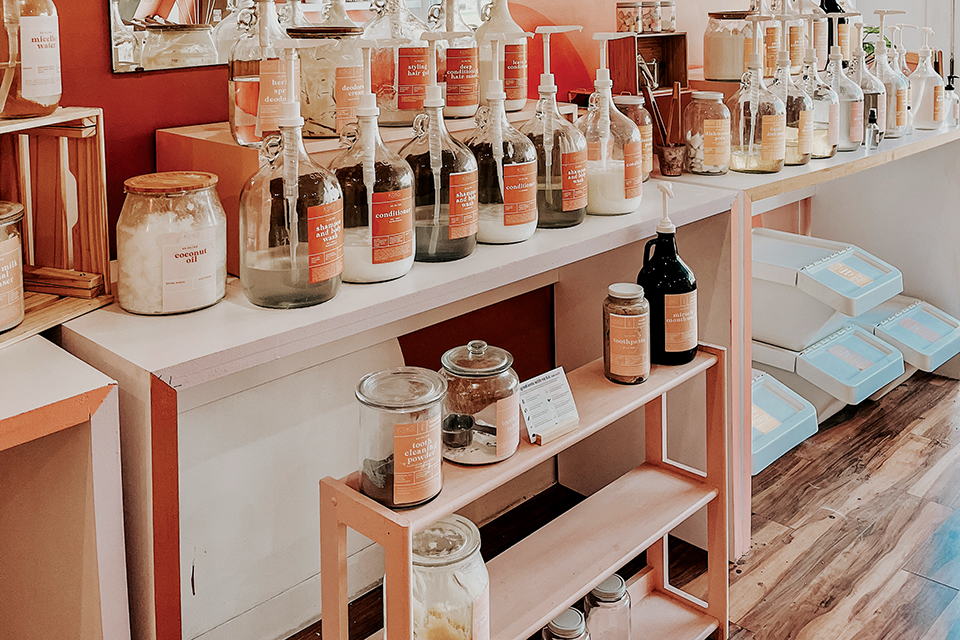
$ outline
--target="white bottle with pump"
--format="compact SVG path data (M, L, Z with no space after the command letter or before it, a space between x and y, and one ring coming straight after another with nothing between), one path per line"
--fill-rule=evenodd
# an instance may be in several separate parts
M928 44L928 37L934 33L930 27L923 27L924 43L919 52L919 63L910 78L912 99L913 127L919 130L937 130L941 128L945 120L944 99L944 84L943 80L933 67L931 59L931 50Z
M872 110L876 110L877 124L881 141L884 137L886 120L887 97L884 83L871 73L866 64L866 53L863 47L862 32L864 22L859 22L854 25L856 32L856 44L853 48L853 58L847 73L852 81L859 85L864 95L864 110L867 115Z
M621 113L614 105L612 99L612 83L607 65L607 40L634 36L628 33L595 33L593 39L600 41L600 62L595 81L595 92L591 95L588 113L577 121L577 127L587 140L588 158L587 168L588 188L587 213L595 215L619 215L633 212L639 207L642 199L643 174L642 141L641 133L635 123Z
M504 109L510 112L519 110L526 106L528 65L527 44L524 30L515 22L510 13L507 0L494 0L489 6L489 15L476 30L475 37L479 45L480 81L481 90L485 91L494 76L492 68L493 54L489 37L492 33L500 33L510 36L503 46L504 50L496 76L503 85L505 94ZM481 94L481 104L489 104L485 97Z
M800 82L805 91L814 100L814 129L812 155L814 159L832 158L836 153L839 142L839 96L821 78L818 73L819 63L816 49L812 47L806 50ZM813 31L813 25L822 19L822 11L816 6L813 13L804 15L810 22L810 30Z
M843 69L843 58L840 46L834 45L831 48L830 61L827 68L828 82L833 90L838 94L840 101L840 139L838 150L842 152L858 150L862 144L865 130L864 96L861 87L846 76ZM829 15L833 22L835 36L839 28L838 18L860 15L855 13L831 13Z
M892 15L903 14L903 11L888 11L878 10L874 13L879 16L880 24L878 33L882 35L875 44L874 51L874 66L873 71L879 81L884 84L886 96L886 120L883 124L885 138L895 139L904 136L907 119L907 105L908 81L891 65L890 60L895 51L892 47L888 47L887 40L883 35L887 29L884 24L886 15Z

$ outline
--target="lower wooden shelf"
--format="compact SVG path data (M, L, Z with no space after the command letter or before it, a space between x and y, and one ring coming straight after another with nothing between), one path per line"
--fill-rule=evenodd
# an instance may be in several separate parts
M11 345L94 310L112 303L114 296L106 294L90 299L68 297L27 291L24 295L25 318L20 325L0 335L0 347Z
M647 640L704 640L720 626L718 620L686 602L680 597L654 588L652 584L652 571L648 568L628 584L628 591L631 597L632 637ZM725 632L721 637L727 637Z

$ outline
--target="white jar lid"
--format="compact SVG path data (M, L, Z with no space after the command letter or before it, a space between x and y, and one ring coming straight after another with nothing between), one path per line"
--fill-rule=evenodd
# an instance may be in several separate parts
M608 286L608 294L613 297L624 299L634 299L643 297L644 292L643 287L637 284L629 283L615 283Z
M709 91L695 91L691 94L693 99L702 100L717 100L722 101L725 95L721 92Z
M570 608L561 613L548 624L548 630L555 636L565 638L575 638L583 633L585 629L585 619L583 613L576 609Z

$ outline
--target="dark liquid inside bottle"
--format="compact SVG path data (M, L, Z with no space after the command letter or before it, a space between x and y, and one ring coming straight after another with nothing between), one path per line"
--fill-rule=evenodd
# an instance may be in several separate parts
M406 159L414 172L416 260L422 262L439 262L455 260L469 256L475 249L477 242L475 233L461 238L450 238L449 213L449 177L456 160L451 151L444 149L441 153L442 162L441 177L439 224L434 225L435 207L435 188L429 153L407 156ZM435 233L438 237L431 251Z
M693 360L697 351L696 279L692 271L682 260L677 251L675 234L658 232L657 237L646 244L643 267L636 282L644 288L644 294L650 304L650 338L652 363L662 365L683 365ZM684 303L690 302L692 297L692 308ZM678 345L687 347L678 349Z
M338 168L334 172L342 188L344 203L343 207L344 229L369 226L369 217L366 187L364 181L362 163L351 166ZM375 175L374 188L374 193L397 191L411 186L405 175L396 171L395 167L385 162L375 161L374 166Z
M548 201L545 181L543 177L546 175L546 165L544 155L538 152L538 186L537 195L538 217L538 228L565 228L580 224L586 217L586 207L565 211L563 210L562 165L562 156L559 145L555 145L552 150L552 203ZM543 149L543 135L528 135L538 150Z

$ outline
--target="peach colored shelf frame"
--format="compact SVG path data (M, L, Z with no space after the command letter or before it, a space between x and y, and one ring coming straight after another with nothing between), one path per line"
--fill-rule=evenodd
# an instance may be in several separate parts
M645 408L646 461L488 563L491 588L491 638L498 640L523 640L641 551L648 550L648 567L629 586L634 597L634 625L645 637L700 640L719 628L721 640L727 638L728 600L727 557L727 441L725 394L725 350L704 344L693 362L679 367L654 367L649 380L638 386L618 386L604 379L601 360L572 371L568 377L580 414L580 428L542 447L522 442L517 454L506 461L486 467L465 467L444 463L444 489L436 499L418 508L394 512L359 493L357 473L342 479L324 478L320 484L322 635L328 640L349 640L346 531L350 527L384 547L387 568L386 625L393 640L413 640L411 567L413 535L438 519L453 512L635 410ZM700 374L706 374L706 449L708 453L705 473L673 462L666 456L666 393ZM669 586L665 540L668 532L705 505L708 513L708 602L703 602ZM589 548L582 544L589 529L591 542Z

